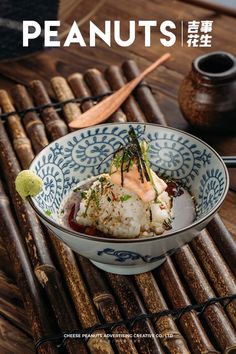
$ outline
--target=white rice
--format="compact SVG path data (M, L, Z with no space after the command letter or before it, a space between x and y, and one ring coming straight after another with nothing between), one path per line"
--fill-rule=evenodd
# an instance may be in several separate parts
M119 238L129 238L153 236L164 233L167 224L169 224L172 217L171 199L166 191L162 192L158 197L157 203L153 201L147 203L143 202L136 194L122 187L112 183L109 175L102 175L103 179L105 178L106 182L102 182L98 178L87 191L86 196L82 199L76 220L80 224L86 226L93 226L105 234ZM95 198L91 198L91 193L94 193Z

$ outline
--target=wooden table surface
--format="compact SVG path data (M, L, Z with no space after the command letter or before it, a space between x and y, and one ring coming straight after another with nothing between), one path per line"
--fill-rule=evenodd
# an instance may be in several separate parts
M97 13L92 16L91 20L101 27L105 20L121 20L125 32L129 20L154 19L160 22L170 18L174 21L200 20L209 19L214 20L213 43L212 48L189 48L180 46L180 37L177 36L177 42L170 50L173 58L148 78L148 83L152 86L159 104L169 125L192 132L207 141L221 154L229 155L236 154L236 136L217 136L209 134L201 134L192 131L182 116L179 109L177 99L179 85L183 78L189 70L193 58L203 53L214 50L224 50L236 55L236 38L235 33L236 19L228 17L185 3L171 0L167 1L159 0L107 0ZM62 48L46 50L13 62L0 63L0 88L9 89L16 83L21 83L27 85L31 79L42 79L50 92L48 78L58 75L66 76L75 72L83 72L90 68L95 67L101 70L112 64L119 64L130 57L136 61L142 70L159 56L166 52L166 48L160 45L158 32L153 33L152 46L149 48L143 48L144 34L139 30L134 44L127 48L121 48L114 44L109 48L101 41L97 41L97 48L81 48L75 45L68 48ZM15 284L14 277L3 245L0 245L1 260L0 279L0 353L21 353L24 346L24 353L34 353L33 343L26 317L22 304L19 290ZM220 212L223 219L230 232L236 237L236 171L232 169L230 173L230 190ZM78 18L82 18L96 4L98 0L81 1L78 12ZM88 20L81 26L86 39L88 37Z

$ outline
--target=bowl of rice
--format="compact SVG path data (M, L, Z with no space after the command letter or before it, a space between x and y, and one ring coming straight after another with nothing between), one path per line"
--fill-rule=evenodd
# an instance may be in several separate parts
M38 154L29 167L42 181L42 190L38 195L29 197L29 201L40 219L57 237L74 251L89 259L100 269L119 274L136 274L152 270L165 261L165 257L174 253L178 248L192 240L209 222L221 205L227 193L229 181L228 172L220 156L208 145L196 137L179 130L154 124L126 123L114 123L90 127L73 132L51 143Z

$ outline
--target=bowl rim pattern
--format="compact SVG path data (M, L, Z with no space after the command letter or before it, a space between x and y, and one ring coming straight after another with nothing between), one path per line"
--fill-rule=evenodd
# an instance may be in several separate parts
M209 218L216 213L222 204L228 192L229 186L229 174L226 166L220 155L207 143L194 135L177 128L172 127L148 122L144 123L134 122L123 122L121 123L106 123L92 126L91 128L100 128L108 126L137 125L145 126L147 125L151 126L164 128L168 130L172 130L188 136L198 141L207 147L218 159L221 163L223 167L225 174L225 185L223 193L220 199L212 210L204 216L185 227L169 233L166 235L160 235L144 238L136 238L132 239L122 238L112 238L108 237L92 236L82 233L74 231L60 225L38 209L33 200L33 197L28 197L27 199L34 210L39 217L55 228L70 235L78 238L82 238L87 240L103 242L108 243L128 243L145 242L172 237L176 235L187 231L198 226L203 223ZM57 142L73 135L77 132L82 132L90 129L90 127L77 130L65 135L47 145L45 148L40 151L40 154L51 146ZM31 170L34 163L38 157L38 153L31 162L29 168Z

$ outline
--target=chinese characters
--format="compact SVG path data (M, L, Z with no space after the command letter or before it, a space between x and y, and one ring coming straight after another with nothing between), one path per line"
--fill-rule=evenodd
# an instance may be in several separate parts
M203 21L191 20L193 21L188 21L187 42L188 47L211 47L212 37L211 33L213 25L213 21L209 20L201 20Z

